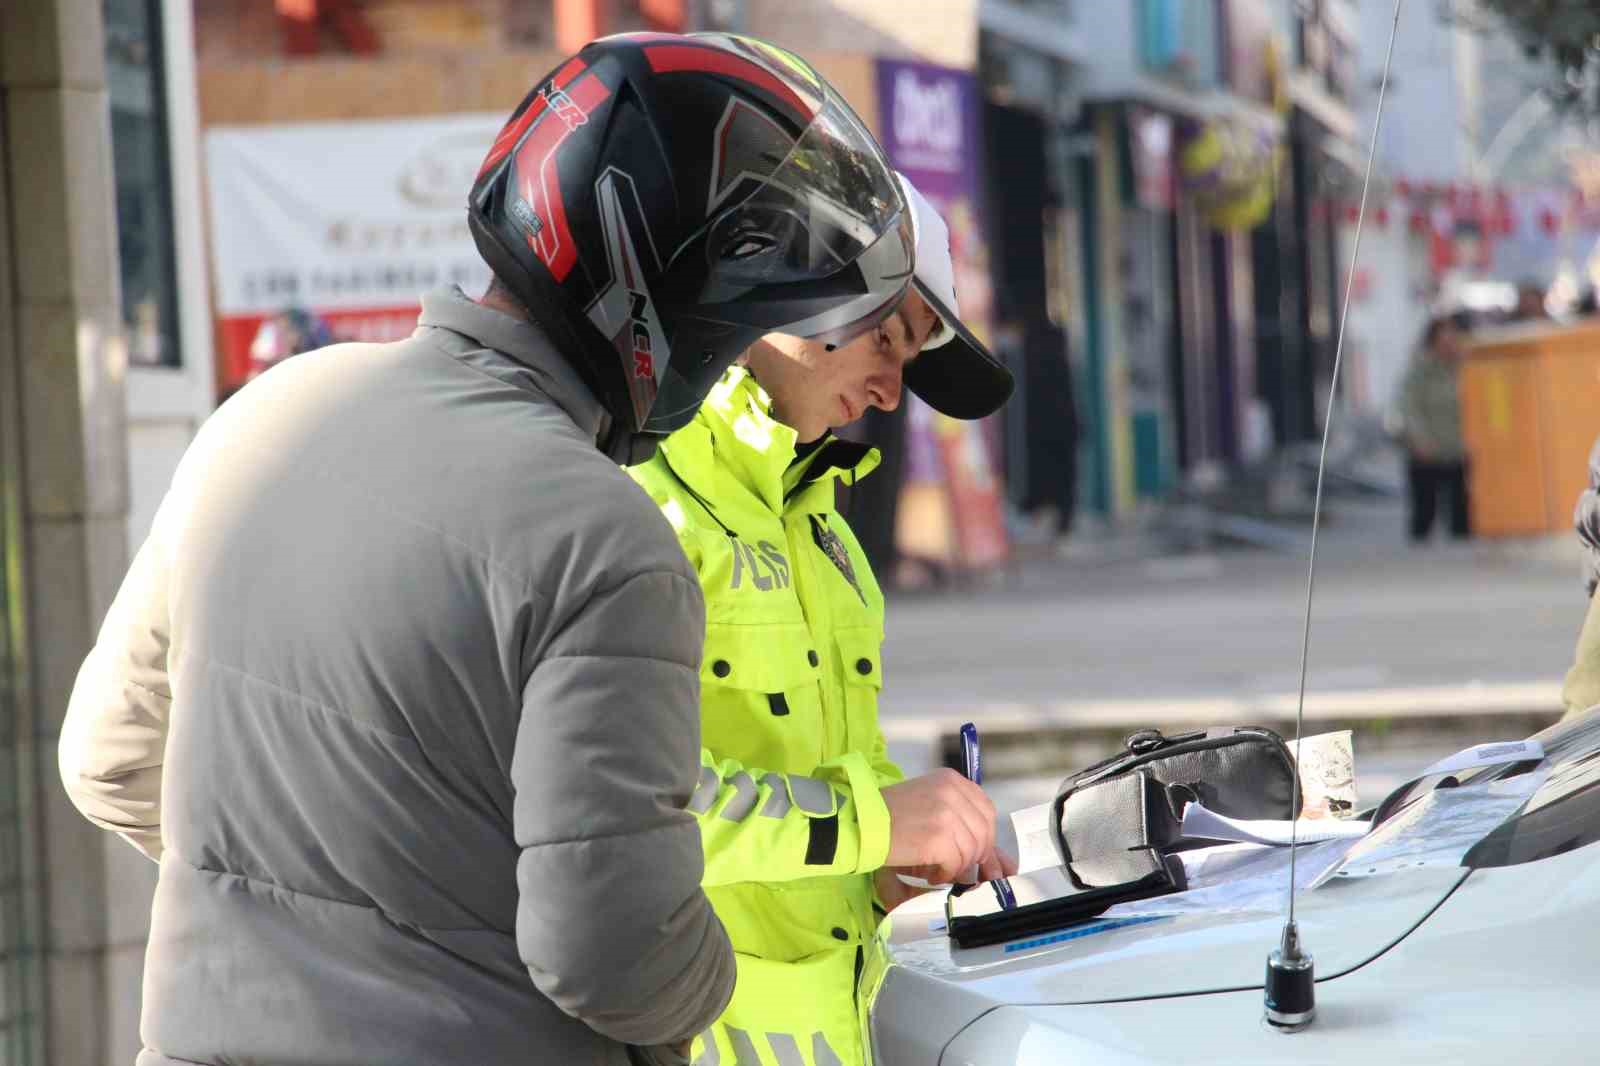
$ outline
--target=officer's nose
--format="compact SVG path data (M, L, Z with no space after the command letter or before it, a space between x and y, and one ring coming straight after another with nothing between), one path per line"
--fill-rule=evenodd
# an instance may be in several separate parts
M886 412L894 411L899 405L902 392L902 375L898 367L893 371L875 375L868 383L868 397L871 404Z

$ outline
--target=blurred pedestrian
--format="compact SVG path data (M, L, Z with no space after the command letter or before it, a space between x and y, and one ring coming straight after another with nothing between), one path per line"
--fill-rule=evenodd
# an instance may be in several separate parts
M645 458L663 436L687 423L727 366L759 337L778 329L845 345L896 308L913 273L911 221L882 151L821 79L793 55L744 38L649 34L596 41L535 87L495 141L468 197L468 224L495 280L478 301L453 288L425 294L417 332L397 344L341 344L296 357L244 387L196 436L80 673L59 741L61 777L79 810L161 863L144 972L141 1066L213 1063L642 1064L685 1061L688 1041L724 1011L736 978L728 937L703 891L704 847L689 804L700 766L698 676L705 633L701 587L663 516L616 465Z
M1044 535L1063 539L1070 531L1076 514L1079 426L1066 332L1050 320L1041 307L1019 315L1025 371L1025 490L1020 507Z
M893 314L870 333L839 347L776 334L758 341L712 392L693 422L667 439L652 460L631 471L670 518L701 581L711 621L702 671L702 780L690 802L702 825L709 897L729 931L740 966L733 1001L697 1049L706 1062L752 1062L751 1038L770 1043L779 1062L803 1061L803 1048L819 1063L855 1065L866 1061L855 986L856 961L878 924L878 915L909 895L894 866L944 884L975 863L987 879L1016 872L994 849L994 807L977 785L946 769L908 780L888 757L878 718L884 600L869 560L833 503L835 485L874 475L878 451L831 435L869 409L895 410L904 384L938 410L969 420L993 413L1012 391L1011 377L959 320L947 227L931 205L901 178L916 230L915 282Z
M1588 463L1588 488L1581 494L1575 510L1575 527L1584 551L1584 583L1591 602L1578 641L1573 664L1565 677L1563 695L1567 718L1600 707L1600 598L1595 595L1600 582L1600 439L1596 439Z
M231 383L220 390L218 398L219 405L234 396L243 385L289 357L318 349L334 343L335 337L325 319L306 308L290 307L263 319L249 345L247 370L243 380Z
M1005 472L1016 511L1021 520L1013 534L1021 544L1045 544L1067 535L1075 517L1077 494L1077 458L1079 428L1066 335L1042 310L1021 310L1012 305L1003 305L995 329L995 349L1017 373L1022 401L1006 413Z
M1451 535L1460 539L1470 535L1466 453L1461 427L1458 394L1460 362L1464 354L1465 322L1459 314L1432 318L1426 327L1401 386L1399 410L1406 453L1410 493L1409 536L1415 542L1424 541L1431 531L1441 493L1449 497Z
M1511 320L1515 322L1533 322L1549 319L1546 303L1546 290L1536 282L1531 280L1524 280L1518 284L1516 291L1516 305L1511 314Z
M1600 288L1593 284L1588 284L1583 289L1573 309L1574 316L1582 318L1593 316L1600 312Z
M323 318L304 308L290 307L263 320L252 340L249 350L248 378L253 378L285 359L295 355L325 347L335 340L329 327Z

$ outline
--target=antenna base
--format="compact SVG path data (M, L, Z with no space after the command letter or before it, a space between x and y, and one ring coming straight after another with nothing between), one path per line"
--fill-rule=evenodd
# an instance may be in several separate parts
M1309 1026L1315 1018L1315 984L1313 958L1300 949L1297 927L1291 922L1285 928L1282 945L1271 953L1267 961L1264 997L1264 1022L1275 1030L1286 1033L1298 1032Z

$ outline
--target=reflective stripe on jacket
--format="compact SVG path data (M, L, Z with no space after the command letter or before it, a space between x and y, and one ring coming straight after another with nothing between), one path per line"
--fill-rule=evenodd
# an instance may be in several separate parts
M735 367L714 389L695 421L669 438L651 461L631 471L664 510L699 575L707 605L707 639L702 665L702 772L689 806L701 819L708 894L735 946L739 977L730 1009L696 1048L700 1062L850 1063L862 1060L854 990L861 945L875 926L871 873L884 863L889 843L888 814L879 790L903 776L887 757L876 715L882 676L883 599L860 546L834 506L835 478L852 483L878 465L875 450L833 438L797 463L795 432L770 417L770 400L745 370Z

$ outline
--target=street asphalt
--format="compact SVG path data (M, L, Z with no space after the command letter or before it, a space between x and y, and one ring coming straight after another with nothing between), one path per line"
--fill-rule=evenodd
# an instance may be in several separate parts
M938 763L938 740L969 719L1026 759L999 758L988 782L1003 809L1040 801L1062 774L1106 753L1114 732L1150 726L1264 724L1292 733L1306 594L1305 553L1223 548L1176 555L1137 556L1105 544L1020 564L1009 576L975 587L890 597L881 716L893 755L912 773ZM1364 800L1437 756L1476 742L1528 734L1559 716L1559 690L1587 606L1579 578L1579 549L1572 534L1513 541L1407 543L1398 501L1333 501L1321 535L1312 619L1307 687L1308 735L1332 724L1356 725L1357 774ZM1070 744L1076 730L1089 743Z

